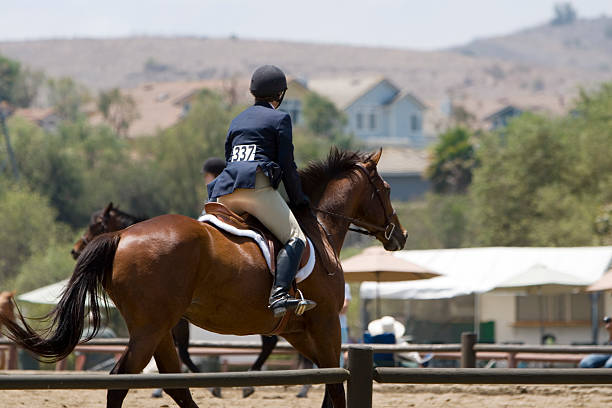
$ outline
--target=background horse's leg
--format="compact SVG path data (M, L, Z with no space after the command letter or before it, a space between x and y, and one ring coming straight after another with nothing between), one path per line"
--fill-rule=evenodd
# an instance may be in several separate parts
M312 369L314 365L313 362L301 354L299 356L299 367L303 369ZM299 398L306 398L308 393L308 392L312 386L311 384L304 384L299 392L296 396Z
M181 318L177 324L172 328L172 335L175 343L178 349L180 359L187 367L191 372L197 373L201 372L191 359L188 351L189 343L189 323L185 318Z
M140 373L149 361L158 345L159 337L154 335L146 336L132 336L125 351L120 359L109 374L133 374ZM127 394L128 390L109 390L107 393L107 408L117 408L121 407L124 399Z
M180 360L184 363L191 372L197 373L201 372L192 360L188 351L190 335L189 334L189 323L187 319L181 318L177 324L172 329L172 335L175 344L178 350ZM214 397L222 398L221 387L208 388ZM153 394L154 397L161 397L161 390L156 390Z
M278 336L269 336L261 335L262 345L262 349L258 357L252 366L248 371L260 371L263 365L272 352L276 345L278 341ZM243 399L253 394L255 390L254 387L243 387Z
M179 373L181 368L181 364L175 349L171 333L168 333L160 342L154 354L155 360L160 373ZM188 388L182 389L164 389L165 392L172 397L177 404L182 408L197 408L197 406L193 400Z

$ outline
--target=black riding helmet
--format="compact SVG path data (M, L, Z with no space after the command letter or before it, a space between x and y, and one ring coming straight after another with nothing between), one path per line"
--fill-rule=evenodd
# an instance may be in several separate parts
M263 65L256 69L251 79L250 90L253 95L257 98L270 98L278 96L287 89L287 83L286 78L282 70L275 66L271 65Z

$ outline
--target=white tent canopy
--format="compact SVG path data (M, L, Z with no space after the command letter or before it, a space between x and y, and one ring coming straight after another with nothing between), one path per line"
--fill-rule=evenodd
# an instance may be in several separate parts
M54 305L58 303L63 292L68 283L69 279L65 279L56 283L42 287L26 293L17 296L17 300L33 303ZM113 302L109 299L107 299L109 307L114 307ZM89 305L89 301L87 300L86 304Z
M17 296L18 300L24 301L32 303L46 304L50 304L52 305L57 304L62 293L68 282L68 279L66 279L56 283L42 287L26 293Z
M377 291L382 299L440 299L475 293L484 293L503 286L514 286L518 282L525 286L555 284L585 286L597 281L609 268L612 257L612 246L605 247L579 247L563 248L541 247L499 247L475 248L398 251L395 255L435 272L439 273L443 276L427 280L417 281L380 283L377 290L375 282L364 282L361 286L360 294L362 299L375 299Z

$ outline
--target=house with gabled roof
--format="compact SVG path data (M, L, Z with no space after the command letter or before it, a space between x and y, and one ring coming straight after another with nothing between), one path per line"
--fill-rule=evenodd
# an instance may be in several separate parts
M525 110L517 107L513 105L507 105L484 118L484 121L490 124L490 129L495 130L506 127L509 121L513 118L521 115Z
M414 148L422 148L426 146L427 140L423 131L423 121L426 108L425 104L412 94L399 88L385 77L358 78L311 79L307 83L307 88L328 98L347 115L347 131L351 132L363 143L374 146L383 145L391 145L406 146Z

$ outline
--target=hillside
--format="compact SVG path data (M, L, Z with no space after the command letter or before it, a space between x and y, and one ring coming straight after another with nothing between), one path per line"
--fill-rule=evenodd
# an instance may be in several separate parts
M603 17L592 20L578 20L571 24L558 26L546 25L524 30L511 35L493 38L476 40L465 46L454 49L466 56L489 57L524 64L535 64L550 67L562 67L575 68L604 73L612 73L612 18Z
M259 64L274 63L282 67L291 75L301 78L384 75L405 89L414 93L430 106L433 116L448 97L481 117L508 103L538 107L554 112L564 112L579 86L588 86L601 81L612 80L612 41L603 30L612 20L603 19L581 20L570 26L553 27L542 26L504 37L479 40L458 49L432 52L377 48L237 39L203 38L135 37L115 39L85 39L0 42L0 53L54 76L70 76L94 89L117 87L132 87L148 82L213 79L235 76L247 77Z

